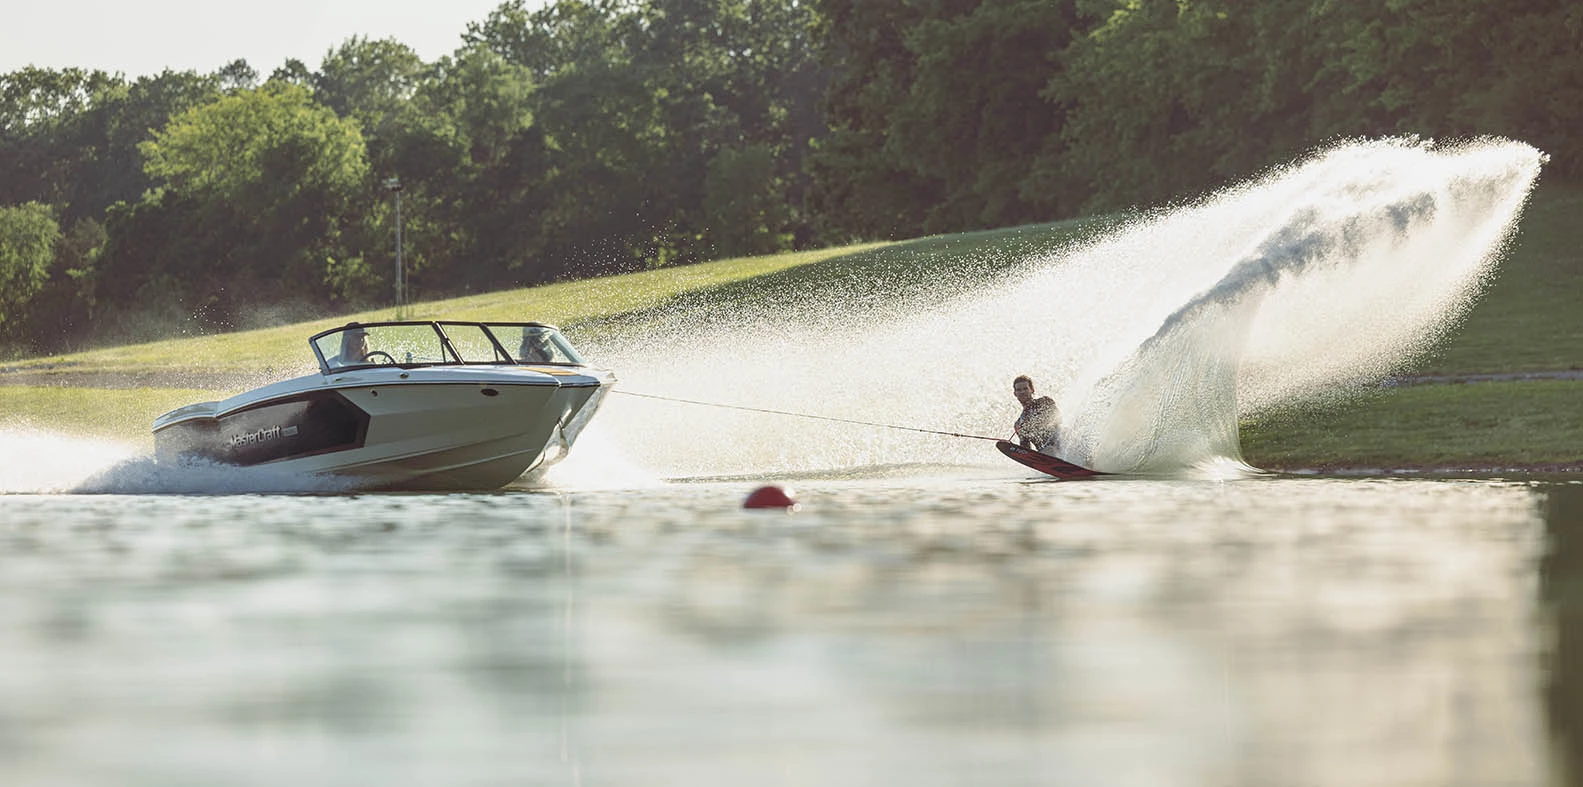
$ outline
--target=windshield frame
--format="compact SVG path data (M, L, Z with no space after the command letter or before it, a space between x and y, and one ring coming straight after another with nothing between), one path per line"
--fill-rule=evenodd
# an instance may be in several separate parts
M395 320L361 323L351 323L324 330L309 337L308 342L323 375L327 375L356 370L393 366L404 369L436 366L520 365L486 323L448 320L432 321ZM331 359L325 355L325 348L332 348L340 344L340 335L348 331L391 327L428 327L434 332L440 343L442 360L418 362L331 364ZM447 325L478 329L489 341L495 357L487 361L470 361L463 358L445 329ZM565 342L555 327L538 323L496 323L497 325L528 326L548 329ZM321 347L321 339L332 339Z

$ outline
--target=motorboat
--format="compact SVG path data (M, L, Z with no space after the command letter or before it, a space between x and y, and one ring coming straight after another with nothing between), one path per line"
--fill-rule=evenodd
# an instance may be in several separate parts
M336 477L340 489L493 490L564 458L616 380L610 371L589 366L555 326L531 322L395 321L345 325L313 335L308 341L319 366L316 373L274 383L219 401L192 404L161 415L153 423L157 462L204 460L243 467L268 465L283 471Z

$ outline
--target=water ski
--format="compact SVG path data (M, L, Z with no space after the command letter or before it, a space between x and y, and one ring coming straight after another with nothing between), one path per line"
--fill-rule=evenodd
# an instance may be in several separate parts
M1101 472L1082 467L1059 458L1021 447L1008 441L997 441L996 446L1003 454L1023 465L1060 479L1071 479L1091 477L1106 474Z

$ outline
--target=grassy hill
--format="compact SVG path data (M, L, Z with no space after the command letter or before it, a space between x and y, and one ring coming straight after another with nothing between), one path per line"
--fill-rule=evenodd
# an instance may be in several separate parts
M1251 462L1270 469L1313 467L1535 467L1583 465L1583 380L1576 379L1500 380L1388 388L1344 407L1274 413L1244 424L1244 448ZM406 310L404 317L491 320L536 319L587 332L642 319L645 314L705 293L717 301L854 277L881 280L898 287L926 287L935 277L995 268L1101 229L1104 222L1066 222L718 262L416 304ZM0 426L29 426L145 441L153 416L181 403L232 394L261 382L311 370L305 336L346 321L392 319L395 311L386 309L252 331L162 341L14 362L0 372ZM1418 365L1417 373L1442 377L1538 372L1564 376L1583 369L1583 287L1583 187L1544 185L1537 191L1509 254L1492 285L1445 344Z

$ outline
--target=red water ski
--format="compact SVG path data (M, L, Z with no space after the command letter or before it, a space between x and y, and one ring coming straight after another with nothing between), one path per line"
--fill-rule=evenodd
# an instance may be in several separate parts
M1059 458L1021 447L1008 441L997 441L996 446L1003 454L1023 465L1060 479L1072 479L1093 477L1107 474L1082 467Z

